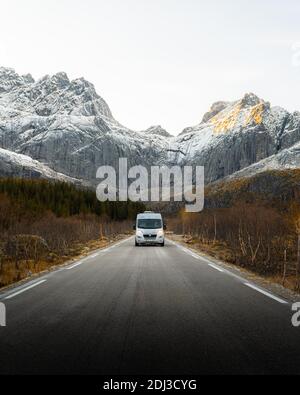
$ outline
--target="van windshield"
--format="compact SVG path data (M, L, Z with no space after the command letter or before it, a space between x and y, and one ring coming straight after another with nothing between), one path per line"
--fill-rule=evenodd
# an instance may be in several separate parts
M162 220L160 219L142 219L138 220L138 228L143 229L161 229L162 227Z

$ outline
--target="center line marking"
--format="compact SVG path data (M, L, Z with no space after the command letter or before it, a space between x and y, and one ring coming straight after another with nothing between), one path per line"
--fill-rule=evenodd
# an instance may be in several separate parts
M42 280L38 282L33 284L32 285L22 289L21 290L14 293L6 297L5 300L7 300L13 298L18 295L31 289L47 281L48 280Z
M243 284L253 289L270 298L282 304L288 304L288 302L280 298L279 298L272 294L249 283L245 283Z

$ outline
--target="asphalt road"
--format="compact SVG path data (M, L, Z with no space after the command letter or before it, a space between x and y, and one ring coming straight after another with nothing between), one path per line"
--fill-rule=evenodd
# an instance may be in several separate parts
M133 238L111 248L97 252L83 260L18 287L0 295L0 301L7 306L7 327L0 327L0 374L210 374L285 374L300 373L300 328L294 328L291 323L292 312L290 304L269 294L265 294L246 281L170 242L164 247L133 247Z

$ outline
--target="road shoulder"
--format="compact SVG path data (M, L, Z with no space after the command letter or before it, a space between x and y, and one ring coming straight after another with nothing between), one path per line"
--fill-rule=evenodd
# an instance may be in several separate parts
M179 235L172 234L168 234L167 237L170 240L182 246L205 260L207 260L223 269L228 271L234 275L238 276L257 285L259 287L263 288L272 293L278 296L291 302L298 302L300 299L300 295L285 287L280 284L276 283L271 279L267 277L263 277L257 274L245 269L229 263L220 260L190 245L185 242L183 236Z

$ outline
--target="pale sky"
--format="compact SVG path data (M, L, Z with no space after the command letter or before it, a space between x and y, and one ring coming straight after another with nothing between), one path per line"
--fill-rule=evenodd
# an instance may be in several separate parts
M197 124L213 102L220 100L237 100L247 92L253 92L275 105L280 105L291 111L300 110L300 0L94 0L0 0L0 65L14 68L19 74L30 73L36 78L62 71L67 72L70 78L84 77L95 85L98 93L107 101L116 119L126 126L135 130L142 130L154 125L161 125L173 134L179 133L183 128Z

